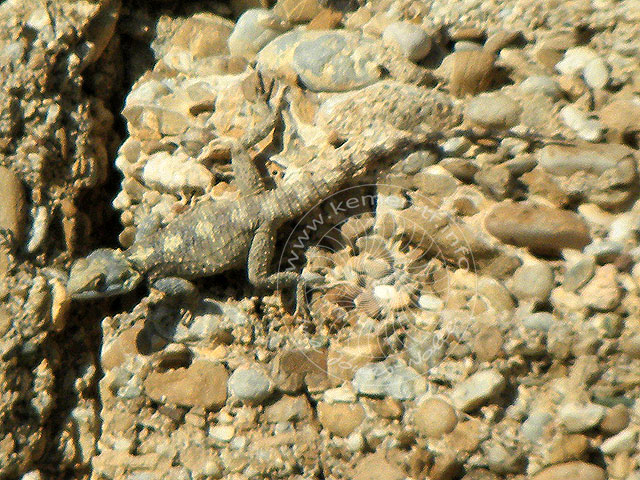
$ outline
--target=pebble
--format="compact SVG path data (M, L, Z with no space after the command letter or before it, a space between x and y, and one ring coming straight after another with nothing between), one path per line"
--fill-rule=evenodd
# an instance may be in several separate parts
M251 404L258 404L265 400L271 393L272 389L271 381L264 371L259 367L242 367L235 370L230 377L228 382L229 394L235 396L244 402Z
M523 319L522 324L528 329L537 331L548 332L557 322L551 313L545 312L537 312L527 316Z
M265 46L259 53L257 57L259 68L277 71L290 70L299 76L300 80L305 87L313 91L340 92L357 89L371 84L380 78L379 55L375 42L356 33L347 31L307 31L295 30L282 35Z
M532 412L522 424L521 431L523 436L532 443L540 443L542 440L546 429L553 419L553 415L546 411L538 410Z
M574 461L555 465L546 468L532 476L531 480L565 480L569 479L592 480L606 480L606 476L605 472L601 467L581 461Z
M385 44L397 47L404 56L413 61L418 62L427 56L431 49L431 37L419 26L409 22L403 21L390 23L385 29L382 37Z
M266 407L264 412L265 418L268 423L292 422L298 422L307 420L311 418L313 414L310 404L305 395L292 396L288 395L284 395L274 403Z
M416 409L413 416L413 422L415 427L418 432L430 438L441 438L444 434L452 432L458 423L458 419L454 409L446 400L436 397L432 397L423 401Z
M620 403L608 409L599 427L602 432L610 435L614 435L620 432L629 425L631 415L628 408Z
M580 75L587 64L598 57L598 54L592 49L588 47L584 47L580 46L580 47L571 48L566 51L562 60L555 65L556 70L565 75Z
M603 240L597 239L597 240L588 245L584 250L584 254L592 256L598 264L612 263L623 253L624 247L622 243L610 240Z
M546 171L555 175L570 176L578 172L600 175L614 168L624 160L632 158L633 150L625 145L615 144L598 144L594 145L575 146L555 145L547 145L538 152L538 162Z
M363 366L374 362L383 359L385 355L385 349L381 340L376 335L360 335L341 344L333 341L329 348L327 364L329 380L332 385L336 386L345 381L350 381L357 370Z
M591 116L572 105L567 105L560 110L559 116L566 126L573 130L580 139L592 142L597 142L603 139L606 129L600 120L591 117Z
M150 156L142 171L142 180L148 187L171 193L196 192L203 192L210 186L214 178L212 173L204 166L188 158L186 155L182 156L165 152L159 152Z
M547 301L554 286L554 276L552 270L547 263L537 262L538 263L525 264L518 268L514 274L512 281L511 290L516 297L520 300L534 300L539 302L543 302Z
M362 422L364 418L364 410L362 406L357 404L336 403L332 404L324 402L318 402L317 407L318 419L324 428L334 435L345 438L350 435Z
M6 167L0 166L0 229L7 229L13 236L14 241L21 242L24 233L25 207L25 199L24 188L18 176Z
M559 408L558 413L560 419L568 432L573 433L583 432L597 426L605 415L605 408L600 405L592 403L577 403L571 402L563 405Z
M617 268L612 264L608 264L597 268L593 277L582 290L581 296L586 304L596 310L601 311L610 311L616 308L620 303L622 296L622 292L617 280Z
M541 94L554 100L558 100L562 94L561 90L552 77L545 75L533 75L524 80L519 85L520 90L527 94Z
M605 88L609 81L609 77L610 69L606 62L600 57L596 57L588 62L583 69L583 78L588 86L595 90L599 90Z
M319 348L317 349L295 350L289 350L282 353L276 360L273 365L273 380L278 389L287 393L295 393L305 388L310 392L316 392L323 391L328 387L327 364L327 351Z
M583 286L592 278L595 271L595 259L589 256L585 256L570 264L565 273L563 283L563 287L569 291L574 292Z
M289 25L285 22L273 12L267 9L249 9L240 16L228 40L229 50L231 54L245 58L251 62L261 49L288 29Z
M488 93L479 95L470 100L465 111L465 119L475 124L488 128L506 129L514 126L518 124L522 109L517 101L502 93Z
M220 408L226 403L228 375L226 368L222 364L206 360L196 359L192 364L185 368L179 368L162 372L151 372L144 381L144 387L147 395L156 402L163 404L170 403L190 407L199 407L209 410L216 410Z
M485 220L485 226L490 233L505 243L530 248L533 252L550 254L557 253L564 248L581 249L591 242L589 230L586 224L579 216L572 212L529 202L514 203L509 201L505 201L496 205L489 213Z
M624 452L631 452L637 447L638 441L638 432L634 429L629 429L624 430L613 436L608 438L601 444L600 449L605 455L613 455Z
M492 85L496 72L495 61L496 57L493 52L489 52L484 50L463 50L454 52L445 58L441 66L438 70L449 78L449 85L451 93L457 97L463 97L466 95L473 95L488 90Z
M362 395L379 396L389 396L398 400L406 400L414 398L416 393L419 376L414 370L399 363L391 362L385 363L378 363L366 365L358 369L355 373L352 383L357 392Z
M500 394L506 386L506 380L502 374L494 369L489 369L477 372L455 387L451 393L451 398L456 409L466 412L471 411L489 402Z

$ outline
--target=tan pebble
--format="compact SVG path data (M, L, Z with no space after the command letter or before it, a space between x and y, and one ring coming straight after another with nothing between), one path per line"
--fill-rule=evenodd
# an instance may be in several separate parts
M284 395L279 400L265 408L265 417L268 423L291 422L297 422L307 420L312 417L312 413L311 408L307 399L304 395L294 396Z
M291 350L283 352L276 360L273 365L273 377L277 387L282 391L288 393L294 393L299 391L305 387L311 392L316 392L324 390L328 387L327 374L327 351L324 349L310 349L308 350Z
M454 452L445 452L437 456L436 456L434 464L429 471L429 478L433 480L453 480L457 476L461 469L461 466Z
M458 419L456 413L453 407L447 402L441 398L433 397L429 398L419 405L414 413L413 421L417 431L431 438L439 438L455 429Z
M274 13L292 23L297 23L308 22L318 15L323 10L322 8L317 0L304 0L300 1L296 0L278 0L276 4L273 8Z
M625 405L619 404L607 410L603 419L601 422L599 427L602 432L610 435L614 435L618 433L628 426L630 421L630 415L629 410Z
M383 399L377 399L373 398L365 399L366 403L375 413L383 418L392 419L397 419L402 417L404 411L402 403L399 401L390 397L386 397Z
M548 467L532 476L532 480L566 480L570 479L591 480L605 480L606 476L605 472L601 467L581 461L570 462L559 464Z
M218 410L225 404L227 397L227 384L229 376L225 366L219 363L196 359L192 364L185 368L172 369L164 372L151 372L144 381L145 393L153 400L160 403L170 403L183 406L195 406L204 408L208 410Z
M552 464L583 459L590 447L589 440L585 435L577 434L568 434L556 438L550 447L548 463Z
M473 95L487 90L491 85L495 76L495 54L482 50L480 51L464 51L454 52L452 61L449 87L452 94L457 97L461 97L469 94Z
M61 331L65 326L71 304L71 299L65 287L61 281L57 279L53 279L51 282L52 286L52 297L51 312L52 324L55 331Z
M341 24L343 17L343 13L339 11L327 8L320 11L311 21L308 25L306 29L313 30L329 30L333 29L337 27Z
M104 346L101 355L101 365L104 370L110 370L118 366L124 362L128 356L138 354L138 336L143 328L142 321L119 333L117 337L111 342Z
M381 451L362 457L358 462L352 474L346 477L355 480L405 480L406 474L400 466L394 464L385 458L384 452Z
M497 327L491 326L486 326L479 331L474 337L472 349L479 361L492 361L501 356L502 355L503 339L503 335Z
M462 26L451 32L450 36L451 40L455 42L462 41L468 41L483 42L486 37L486 33L485 29L477 27L471 26Z
M598 311L611 311L619 305L621 299L622 293L621 289L617 282L617 269L613 264L608 264L601 267L597 268L594 276L583 289L581 295L586 305L587 305Z
M24 189L22 183L17 175L7 168L0 166L0 229L7 229L18 243L22 240L26 208L25 203Z
M481 421L473 418L458 423L453 431L445 436L445 439L448 445L453 449L457 451L467 452L471 453L478 449L483 438L481 434L483 426Z
M342 437L346 437L352 433L362 422L364 418L364 410L362 406L358 404L353 404L339 403L331 404L324 402L319 402L317 406L318 418L321 424L332 434Z
M332 343L329 348L327 364L330 383L335 386L340 385L344 381L348 381L352 380L354 374L357 369L365 365L379 360L385 358L385 347L378 337L374 335L360 335L347 341L342 344Z
M547 254L557 254L561 250L565 248L581 249L591 241L589 230L586 224L579 216L572 212L529 202L514 203L508 200L495 206L489 213L485 219L485 226L490 233L505 243L529 248L536 253Z
M13 323L13 319L11 313L7 307L3 305L0 305L0 337L2 337L8 332L11 327Z

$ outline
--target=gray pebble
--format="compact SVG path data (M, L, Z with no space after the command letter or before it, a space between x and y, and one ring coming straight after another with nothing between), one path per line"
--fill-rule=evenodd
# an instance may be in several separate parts
M477 96L472 99L467 106L465 114L465 118L471 122L489 128L509 128L518 124L522 109L516 101L504 94L497 92L482 94Z
M553 416L549 412L543 411L535 411L529 415L529 416L523 423L521 429L522 434L525 438L533 443L538 443L544 434L546 426L553 420Z
M430 51L432 42L430 37L420 26L404 21L390 23L385 29L383 33L383 40L385 44L394 46L399 49L402 54L410 60L417 62L426 57Z
M633 150L624 145L614 144L597 144L599 145L579 146L549 145L540 150L538 156L538 162L545 170L555 175L569 176L577 172L583 172L601 176L606 171L614 168L623 160L632 155Z
M573 130L579 138L587 141L596 142L600 141L603 137L605 131L605 127L599 120L592 118L586 113L571 105L567 105L560 110L560 117L566 126Z
M522 322L524 326L528 329L536 331L548 332L555 325L556 321L551 313L545 312L538 312L529 315L524 318Z
M257 56L259 68L280 71L293 70L299 77L304 86L315 91L339 92L357 89L372 84L380 78L378 45L375 41L353 32L343 31L308 31L296 30L280 36L264 47Z
M586 84L593 89L602 89L606 87L609 81L609 68L606 62L601 57L596 57L587 63L583 70L583 76Z
M533 300L543 302L548 299L554 284L554 277L552 269L545 263L540 262L536 263L522 265L514 274L512 282L511 290L516 297L520 300Z
M561 406L558 412L559 417L568 432L573 433L583 432L597 426L602 419L605 413L605 407L597 404L591 403L586 404L570 402Z
M490 369L477 372L455 387L451 393L451 398L455 407L460 410L467 412L471 411L489 402L503 391L506 385L506 380L500 372L494 369Z
M244 12L239 18L228 40L229 49L231 54L252 60L255 56L262 48L289 28L288 24L274 14L271 10L265 9L251 9Z
M415 383L418 377L417 373L413 370L399 363L389 362L364 365L356 371L352 382L353 386L359 394L374 396L388 396L400 400L407 400L415 397Z
M267 375L258 367L251 367L247 368L240 368L234 371L230 377L228 383L229 393L237 397L244 402L249 403L256 404L261 402L268 397L271 392L271 382Z
M530 94L541 94L554 100L556 100L560 98L562 94L561 90L552 77L544 75L533 75L524 80L520 85L520 89L524 92Z

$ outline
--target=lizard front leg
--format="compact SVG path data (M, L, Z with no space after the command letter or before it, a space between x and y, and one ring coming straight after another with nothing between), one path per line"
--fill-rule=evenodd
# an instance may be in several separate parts
M248 276L250 283L257 287L271 290L283 288L289 288L296 287L296 309L293 316L301 315L308 318L308 310L307 306L304 281L299 273L291 271L271 273L269 271L275 250L276 236L276 230L273 225L265 223L258 228L253 239L248 256Z

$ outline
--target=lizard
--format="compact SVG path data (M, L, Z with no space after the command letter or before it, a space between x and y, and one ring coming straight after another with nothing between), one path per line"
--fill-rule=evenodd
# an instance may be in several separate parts
M248 149L267 135L276 123L281 109L284 92L280 92L280 99L267 117L239 139L230 141L232 171L241 194L239 200L224 202L208 199L202 201L173 219L163 228L136 241L127 249L98 249L73 263L66 287L73 300L85 300L111 296L133 291L146 276L151 283L167 278L190 279L215 275L230 270L246 268L249 282L256 287L271 290L296 287L296 314L305 313L305 285L300 273L292 271L269 272L275 250L276 234L281 225L302 215L337 191L373 161L410 146L417 146L426 140L419 134L393 129L381 133L379 129L370 129L338 145L330 143L318 154L330 158L332 167L322 176L303 172L289 179L285 176L282 183L275 188L267 189L257 167L248 155Z

